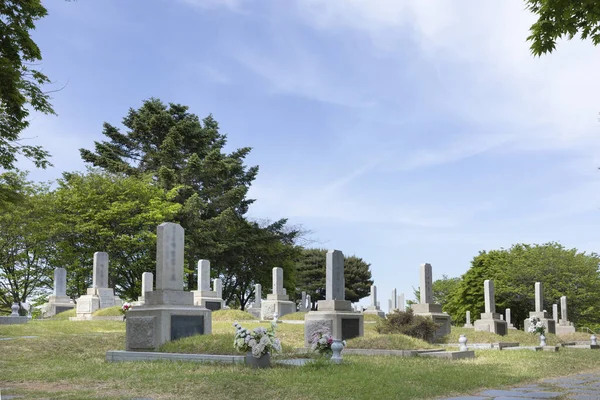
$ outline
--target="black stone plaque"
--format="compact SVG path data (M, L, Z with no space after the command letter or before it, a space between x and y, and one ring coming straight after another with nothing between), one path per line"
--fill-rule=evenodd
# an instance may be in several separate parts
M497 323L496 326L496 330L497 328L496 334L501 335L503 335L502 336L507 334L507 324L503 323Z
M205 303L205 307L210 310L213 311L220 310L221 308L221 302L213 301L206 301Z
M180 315L171 315L171 340L174 340L198 334L204 334L204 316L200 316Z
M56 314L73 309L73 307L56 306L55 309L55 314Z
M359 318L342 318L341 322L342 328L342 340L346 340L354 338L359 336L360 332L359 325Z

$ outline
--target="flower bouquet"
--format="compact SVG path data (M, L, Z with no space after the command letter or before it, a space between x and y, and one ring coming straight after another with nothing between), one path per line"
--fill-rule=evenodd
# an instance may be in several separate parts
M126 314L132 307L131 303L127 302L126 302L122 305L121 309L121 313L123 314Z
M311 340L311 350L325 356L330 356L334 353L331 347L334 341L333 337L328 330L318 330L313 333ZM346 347L346 341L342 341L343 346Z
M529 317L529 325L528 332L534 334L534 335L539 333L542 337L544 335L545 331L545 327L541 320L539 318L535 317L531 317L530 319Z
M275 324L271 323L271 328L267 329L263 327L258 327L252 330L242 327L238 322L234 322L234 326L236 330L234 341L234 348L241 352L251 352L253 357L259 358L266 354L269 354L273 352L281 352L281 345L280 340L275 337Z

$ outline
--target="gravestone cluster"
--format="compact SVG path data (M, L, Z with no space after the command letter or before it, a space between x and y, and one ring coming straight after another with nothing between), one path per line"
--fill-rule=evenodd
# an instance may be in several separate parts
M198 263L198 289L192 292L194 295L194 304L205 307L212 311L219 310L224 308L224 302L222 298L222 289L221 280L217 277L213 282L213 291L210 286L211 282L211 278L210 261L206 260L200 260Z
M529 318L535 317L539 319L542 323L546 329L546 332L554 334L556 331L556 323L554 319L550 319L548 314L544 308L543 287L541 282L536 282L534 286L535 292L535 311L529 312ZM526 319L524 322L524 327L525 331L528 331L530 324L530 320Z

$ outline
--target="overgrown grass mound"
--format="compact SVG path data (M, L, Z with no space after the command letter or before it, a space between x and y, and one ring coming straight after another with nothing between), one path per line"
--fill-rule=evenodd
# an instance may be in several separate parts
M423 340L431 342L435 332L439 326L436 324L429 318L417 315L415 315L412 309L408 309L405 313L396 309L394 312L387 314L387 318L379 320L376 326L376 331L381 334L402 334Z
M347 348L373 349L398 350L405 350L428 349L435 347L423 340L400 334L387 334L385 335L372 335L354 338L347 341Z
M376 314L364 314L364 321L373 321L377 322L382 320L383 318Z
M218 310L212 312L212 321L228 321L235 322L233 321L254 320L258 320L255 316L245 311L237 310L228 310Z
M304 320L304 316L308 313L304 312L293 312L295 313L287 314L277 319L284 320Z
M121 311L121 306L112 306L114 307L109 307L98 310L91 315L95 316L123 316L123 314Z
M452 327L450 334L444 337L444 343L458 343L458 340L461 334L466 336L468 341L467 345L470 343L487 343L510 342L517 342L522 346L530 346L539 345L540 342L539 335L534 335L530 333L519 330L509 329L507 335L503 336L483 331L476 331L473 329L454 327ZM547 345L556 345L568 341L564 337L560 338L553 334L545 333Z
M67 320L71 317L75 317L76 315L76 308L72 308L74 309L67 310L57 314L52 317L53 320Z

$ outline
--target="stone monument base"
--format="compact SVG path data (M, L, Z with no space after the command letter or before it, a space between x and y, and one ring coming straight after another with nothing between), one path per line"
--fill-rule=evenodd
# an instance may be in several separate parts
M450 334L451 328L451 318L448 314L443 312L441 305L435 304L429 304L425 303L423 304L413 304L411 307L415 315L418 315L430 318L432 319L434 323L441 325L436 331L434 335L434 341L446 335Z
M198 334L212 334L212 324L211 311L203 307L191 305L162 305L146 305L133 308L127 312L126 325L126 351L153 351L158 350L159 346L166 342Z
M481 319L474 322L474 329L477 331L486 331L497 334L502 336L507 334L508 326L507 322L499 318L501 314L495 313L481 313Z
M29 318L26 316L0 316L0 325L22 324L24 324L28 322Z
M575 333L576 331L575 327L572 324L568 325L561 325L560 323L555 326L556 334L557 335L564 335L572 333Z
M548 314L544 312L530 312L529 314L530 318L535 317L539 319L542 322L546 329L546 332L554 334L556 333L556 323L554 319L548 318ZM530 324L529 319L524 320L524 329L526 333L529 328Z
M465 324L464 323L463 328L471 329L475 329L474 328L473 324Z
M114 295L114 290L111 288L87 288L87 294L77 299L77 316L84 318L92 314L99 309L111 307L121 304L121 299Z
M247 311L247 312L260 319L261 317L261 308L257 307L252 307L245 310Z
M319 330L324 330L330 332L334 339L338 339L345 340L364 335L364 315L360 312L353 311L352 306L350 301L340 300L321 300L317 302L318 311L310 311L305 316L305 346L310 347L313 334Z
M42 317L45 318L51 317L61 312L67 311L72 309L76 307L76 306L68 296L55 296L53 295L49 297L48 303L43 306Z
M212 311L220 310L224 308L224 303L223 299L217 298L217 291L203 291L198 290L190 292L194 294L194 305L202 306Z
M278 318L284 315L294 313L296 310L296 306L295 302L289 300L288 295L280 295L268 294L267 299L261 301L261 309L260 316L261 320L272 320L275 313L277 312Z
M370 306L366 308L366 310L362 313L367 314L372 314L377 315L382 318L385 318L385 312L384 312L376 307L372 306Z

